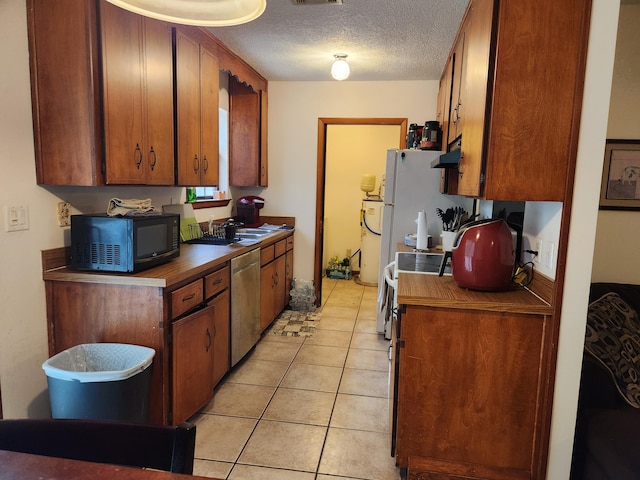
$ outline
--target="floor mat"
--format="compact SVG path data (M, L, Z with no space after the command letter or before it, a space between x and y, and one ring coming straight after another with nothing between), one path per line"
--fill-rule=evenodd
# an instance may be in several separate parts
M315 333L320 317L320 313L289 310L284 310L269 329L268 334L297 337L302 336L310 337Z

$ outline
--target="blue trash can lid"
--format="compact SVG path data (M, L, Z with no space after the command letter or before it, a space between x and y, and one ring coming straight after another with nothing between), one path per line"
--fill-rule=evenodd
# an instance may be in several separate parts
M146 369L152 362L155 353L154 349L138 345L115 343L95 343L74 346L55 355L43 363L42 367L48 377L71 381L88 382L104 382L125 380Z

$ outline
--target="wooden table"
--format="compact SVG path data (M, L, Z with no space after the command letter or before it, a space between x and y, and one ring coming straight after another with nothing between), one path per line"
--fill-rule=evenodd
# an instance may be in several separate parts
M204 477L186 475L154 470L147 470L137 468L87 462L60 458L50 457L0 450L0 480L31 480L36 479L43 480L54 479L77 480L159 480L204 479Z

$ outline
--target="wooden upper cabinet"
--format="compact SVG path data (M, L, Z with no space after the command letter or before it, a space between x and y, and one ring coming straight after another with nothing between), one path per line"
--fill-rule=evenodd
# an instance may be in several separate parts
M219 116L219 69L215 43L207 39L198 29L185 27L176 28L176 82L177 104L177 129L178 155L177 160L178 184L187 186L204 185L218 186L219 180L218 164Z
M98 45L98 20L97 3L84 0L27 0L27 7L33 119L37 183L43 185L82 185L87 186L104 184L102 173L103 152Z
M169 25L127 12L104 1L68 0L28 0L28 20L37 180L39 184L58 185L149 184L173 185L173 87L171 31Z
M236 78L231 76L229 82L230 111L229 130L229 181L231 186L267 186L267 94L266 90L254 91L252 87L240 82Z
M104 113L105 147L107 163L106 183L172 185L174 178L172 32L169 24L130 13L105 1L101 4L103 69L104 83Z
M460 100L457 108L458 124L457 134L461 140L460 144L461 154L460 163L458 169L457 194L475 197L482 195L483 141L487 118L487 93L490 58L493 10L493 0L475 0L470 3L461 32L464 36L464 49L461 56L460 77ZM454 104L452 99L452 116L454 111Z
M590 9L590 0L522 2L517 0L471 0L460 34L464 36L464 62L461 83L461 158L457 194L497 200L563 201L575 161L581 109ZM452 99L451 111L453 116L454 104Z

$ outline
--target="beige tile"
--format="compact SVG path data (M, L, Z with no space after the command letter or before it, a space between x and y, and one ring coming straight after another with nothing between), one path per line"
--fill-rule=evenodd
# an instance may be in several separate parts
M233 463L221 462L206 460L194 459L194 464L193 475L221 479L226 479L234 465Z
M350 347L353 348L366 349L384 351L388 351L389 347L389 340L384 339L383 335L375 333L354 332L351 342Z
M326 433L326 427L261 420L256 428L240 457L238 463L312 472L316 472Z
M270 334L266 333L260 338L260 343L275 342L283 343L300 344L304 342L305 338L304 336L299 336L295 337L291 336Z
M236 383L232 383L224 382L217 390L212 401L202 410L207 413L235 416L254 418L260 418L275 391L275 386L269 386L251 385Z
M349 319L355 320L358 312L358 307L332 306L329 302L321 309L322 318L321 322L326 317L348 318Z
M262 418L269 420L328 426L336 395L335 393L321 392L306 390L283 388L279 388L270 403Z
M367 320L375 320L377 317L378 308L377 310L377 304L373 304L375 305L365 306L361 305L358 314L358 319Z
M316 476L316 480L362 480L351 477L347 477L330 475L324 475L320 474Z
M362 479L389 480L400 480L399 469L395 467L395 460L390 455L390 437L389 433L370 432L330 428L327 437L319 469L319 474L325 474L352 477Z
M314 473L280 469L237 464L231 473L228 477L228 480L314 480Z
M352 333L348 331L328 330L317 329L313 336L307 337L303 344L308 345L322 345L338 347L348 348L351 338Z
M387 398L370 397L364 396L338 394L331 418L330 427L379 432L389 432L389 402Z
M377 334L377 321L376 317L370 318L361 318L360 315L356 321L354 332L362 332L366 333Z
M334 317L322 314L321 320L318 325L317 330L336 330L341 331L352 332L354 328L355 322L355 318Z
M346 362L344 367L356 369L374 370L388 372L390 367L390 364L387 351L359 349L353 348L349 350Z
M281 362L291 362L296 355L302 342L291 343L279 342L264 342L260 341L256 346L254 350L251 354L251 359L274 361ZM273 337L277 335L269 335Z
M319 345L310 345L304 344L300 349L294 361L294 364L300 363L316 365L325 365L339 367L343 367L346 359L348 349L343 347L338 347Z
M240 383L256 385L277 386L284 375L289 365L288 363L263 360L257 359L250 358L235 367L226 381L232 383Z
M334 393L337 391L342 373L342 368L329 366L299 364L293 363L282 381L281 387L302 389L307 390L322 391Z
M341 292L337 293L333 293L326 301L325 306L330 307L328 306L342 307L357 308L360 304L361 299L359 295L348 292Z
M256 425L258 420L205 414L200 416L195 422L197 431L196 440L195 457L201 459L213 460L225 462L235 462L240 454Z
M340 382L339 393L359 395L388 398L388 392L389 376L387 372L368 370L345 368Z

